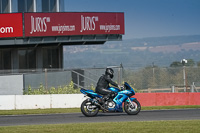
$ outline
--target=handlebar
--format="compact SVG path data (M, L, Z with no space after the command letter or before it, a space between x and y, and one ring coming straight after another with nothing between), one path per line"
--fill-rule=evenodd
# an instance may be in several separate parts
M123 91L125 87L123 86L118 85L119 90L122 91Z

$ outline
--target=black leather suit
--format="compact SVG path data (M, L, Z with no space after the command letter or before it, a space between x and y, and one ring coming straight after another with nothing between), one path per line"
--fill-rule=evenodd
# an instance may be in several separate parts
M109 86L109 84L114 85L112 86L118 87L118 84L111 80L111 79L110 75L102 75L99 79L97 83L97 85L95 91L97 93L102 95L106 95L111 93L113 91L108 90Z

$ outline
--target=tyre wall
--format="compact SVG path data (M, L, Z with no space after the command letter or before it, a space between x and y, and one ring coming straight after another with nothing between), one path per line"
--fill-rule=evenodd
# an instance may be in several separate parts
M200 93L191 93L187 92L189 93L136 93L136 95L134 97L140 102L141 106L168 106L185 105L200 105L200 99L199 101L200 96Z

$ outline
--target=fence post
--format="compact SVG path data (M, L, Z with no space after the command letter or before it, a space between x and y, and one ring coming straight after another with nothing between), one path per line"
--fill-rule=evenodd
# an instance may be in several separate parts
M191 92L194 92L194 86L192 84L190 87Z
M80 84L79 73L77 73L77 78L78 88L80 88Z
M172 93L175 93L175 86L172 86Z
M151 93L151 88L148 88L148 93Z
M46 91L48 89L47 82L47 69L45 67L45 85Z
M122 75L121 74L121 65L118 69L118 84L122 85L121 84L122 80L121 79Z
M186 76L186 69L184 65L183 68L183 74L184 86L184 92L187 92L187 82L186 79L187 81Z
M120 84L121 86L122 80L122 75L123 67L121 63L118 69L118 84Z
M118 69L118 84L121 84L120 77L120 66Z

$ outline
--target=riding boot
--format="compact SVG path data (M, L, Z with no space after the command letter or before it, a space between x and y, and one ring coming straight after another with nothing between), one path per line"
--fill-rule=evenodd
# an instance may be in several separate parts
M104 99L103 98L99 98L99 100L98 100L101 105L103 105L104 101Z

